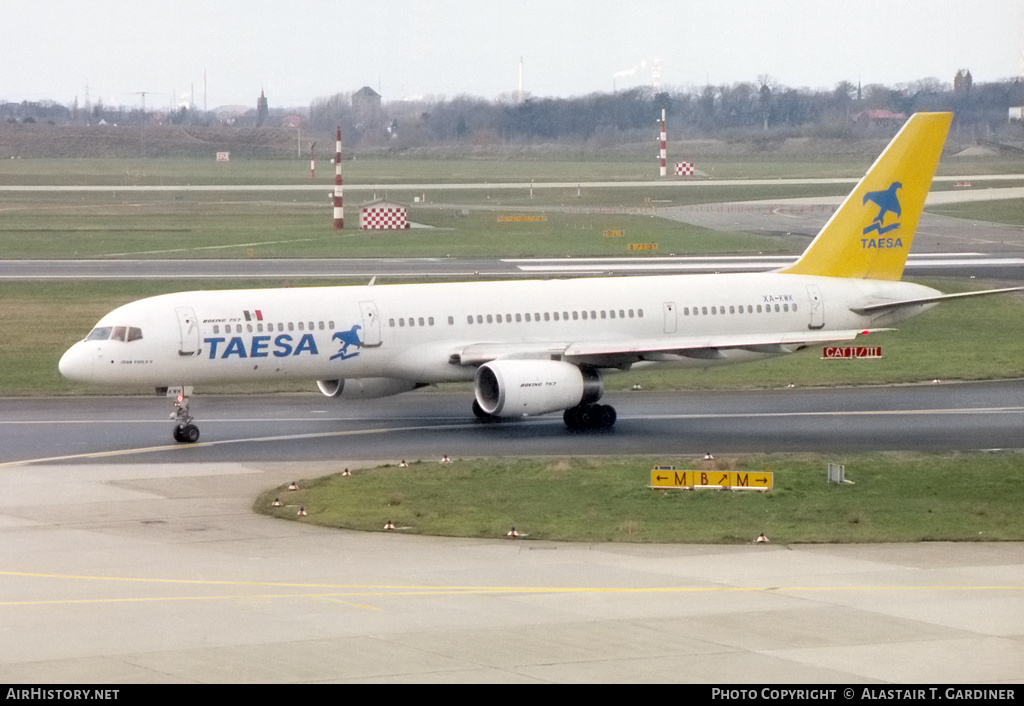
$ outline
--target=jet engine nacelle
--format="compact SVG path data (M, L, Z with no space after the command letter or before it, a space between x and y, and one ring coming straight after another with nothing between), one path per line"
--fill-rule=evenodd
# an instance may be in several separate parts
M391 378L354 378L356 379L324 380L318 380L317 385L319 389L325 396L343 399L370 399L395 395L415 389L423 385L406 380Z
M481 409L489 415L501 417L514 417L536 415L562 410L597 401L603 395L603 381L600 373L595 370L583 369L566 362L545 360L497 360L481 365L475 376L475 398Z

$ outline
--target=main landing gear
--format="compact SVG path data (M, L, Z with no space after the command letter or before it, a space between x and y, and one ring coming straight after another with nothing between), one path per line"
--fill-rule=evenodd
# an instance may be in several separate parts
M618 416L613 406L597 404L588 404L566 409L563 414L563 419L567 427L571 430L576 431L610 429L615 423ZM475 399L472 405L473 414L482 422L500 422L502 418L485 412Z
M611 405L587 404L567 409L563 412L563 419L567 427L572 431L607 429L611 428L615 424L617 417L616 410Z
M200 434L198 427L192 423L193 419L189 411L189 397L184 392L180 392L175 398L175 409L170 418L175 422L175 426L173 430L173 437L177 442L184 443L194 443L198 441Z

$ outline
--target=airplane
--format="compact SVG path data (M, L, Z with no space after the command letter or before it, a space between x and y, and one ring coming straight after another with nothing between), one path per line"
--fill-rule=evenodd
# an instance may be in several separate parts
M200 432L188 408L193 385L306 379L326 396L343 400L390 396L438 382L474 381L473 413L484 421L561 412L570 430L606 429L616 424L616 409L601 403L604 373L646 365L707 366L783 355L884 330L947 299L1019 290L1014 288L946 295L930 287L899 281L952 118L952 113L913 114L794 264L773 272L380 285L183 292L150 297L121 306L103 317L83 340L74 344L61 358L58 369L66 379L98 384L145 385L176 391L173 436L179 442L197 442Z

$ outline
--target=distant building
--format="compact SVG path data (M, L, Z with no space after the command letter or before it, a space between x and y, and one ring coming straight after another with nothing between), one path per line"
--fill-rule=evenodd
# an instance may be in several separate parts
M405 229L410 227L407 218L407 206L384 199L378 199L365 204L360 207L360 228L364 230L389 229Z
M954 77L954 93L958 95L964 95L969 94L973 84L973 80L970 71L966 69L960 69Z
M268 116L269 109L268 108L268 101L262 88L261 90L261 94L257 101L257 121L256 123L257 127L262 126L265 122Z
M902 113L894 113L888 110L882 109L870 109L854 114L852 118L855 124L862 125L869 125L873 127L881 127L890 128L899 126L905 121L907 116Z
M381 96L372 89L365 86L352 95L352 105L353 115L356 123L365 126L375 125L380 122L381 110Z

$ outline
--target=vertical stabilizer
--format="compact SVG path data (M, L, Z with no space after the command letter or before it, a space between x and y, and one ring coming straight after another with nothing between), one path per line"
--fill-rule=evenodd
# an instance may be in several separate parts
M888 280L900 280L952 118L952 113L917 113L911 117L826 224L797 262L781 272L793 274Z

